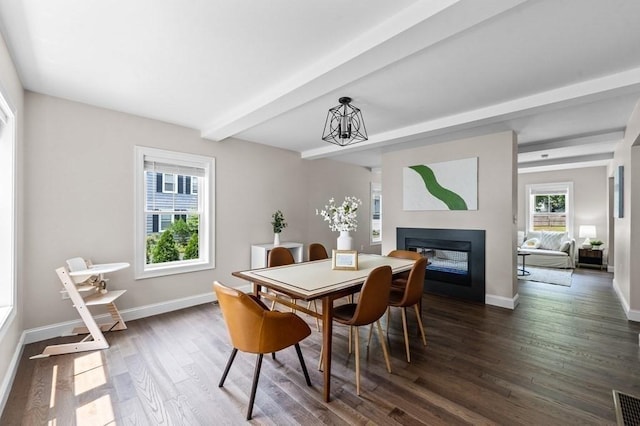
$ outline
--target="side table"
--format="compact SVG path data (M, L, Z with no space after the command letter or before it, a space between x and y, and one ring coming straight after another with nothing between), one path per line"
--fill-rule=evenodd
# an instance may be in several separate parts
M580 248L578 251L578 266L585 265L596 266L602 269L603 265L603 250L599 249L596 250L587 248Z
M530 275L530 272L526 270L525 266L525 262L526 256L530 255L530 253L526 253L518 251L517 255L522 257L522 267L518 269L518 276L526 276Z

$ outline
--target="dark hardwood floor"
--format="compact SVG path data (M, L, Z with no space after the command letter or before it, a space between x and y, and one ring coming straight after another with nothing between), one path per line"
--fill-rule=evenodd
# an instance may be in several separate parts
M369 357L363 349L361 397L355 395L353 356L348 357L346 328L335 325L332 402L323 403L321 373L316 369L322 335L315 330L315 322L307 318L314 333L301 344L314 387L307 388L293 347L278 353L277 361L265 356L253 416L252 423L277 425L296 424L428 424L433 425L488 424L518 425L615 424L612 389L640 396L640 353L638 342L640 324L627 321L613 289L610 274L593 270L575 269L572 287L526 282L520 285L520 305L513 311L425 294L423 307L428 346L423 347L418 336L413 315L408 315L413 331L411 364L406 364L399 312L392 318L390 336L393 374L387 374L378 341L372 342ZM231 349L218 305L208 304L128 323L128 330L106 334L111 346L106 350L28 360L31 355L39 353L46 344L63 341L59 339L27 345L6 407L0 421L1 425L106 425L186 425L243 424L249 396L255 356L239 353L223 388L216 387Z

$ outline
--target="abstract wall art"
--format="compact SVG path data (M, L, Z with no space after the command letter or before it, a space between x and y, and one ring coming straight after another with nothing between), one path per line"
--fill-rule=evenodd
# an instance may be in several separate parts
M432 210L478 210L478 157L428 164L421 164L403 168L403 209L407 211Z

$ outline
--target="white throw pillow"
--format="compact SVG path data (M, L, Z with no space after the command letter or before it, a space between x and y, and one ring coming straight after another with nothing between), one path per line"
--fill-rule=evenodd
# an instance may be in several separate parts
M568 252L571 243L569 242L571 241L563 241L560 246L559 251Z
M527 249L536 249L540 247L540 240L536 238L532 238L527 240L523 243L521 247Z
M543 231L540 240L540 246L542 249L553 250L560 250L561 243L565 238L566 232Z

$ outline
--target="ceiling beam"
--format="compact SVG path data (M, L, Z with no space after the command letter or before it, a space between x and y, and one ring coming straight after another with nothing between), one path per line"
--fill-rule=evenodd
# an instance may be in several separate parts
M561 148L565 148L610 142L615 142L623 140L624 136L624 129L617 129L615 130L587 135L583 135L564 138L524 143L518 144L518 153L527 153L551 150Z
M301 157L307 159L325 158L349 152L393 145L400 143L422 139L481 126L486 126L513 119L597 101L640 92L640 67L626 71L569 85L528 96L461 113L426 121L421 123L369 136L369 140L344 147L339 147L329 144L325 147L302 152Z
M423 0L413 4L356 39L350 41L328 57L324 57L297 73L234 108L226 115L213 120L201 133L203 138L219 141L232 136L320 97L429 47L455 36L528 0L496 0L489 2L479 2L475 0Z

